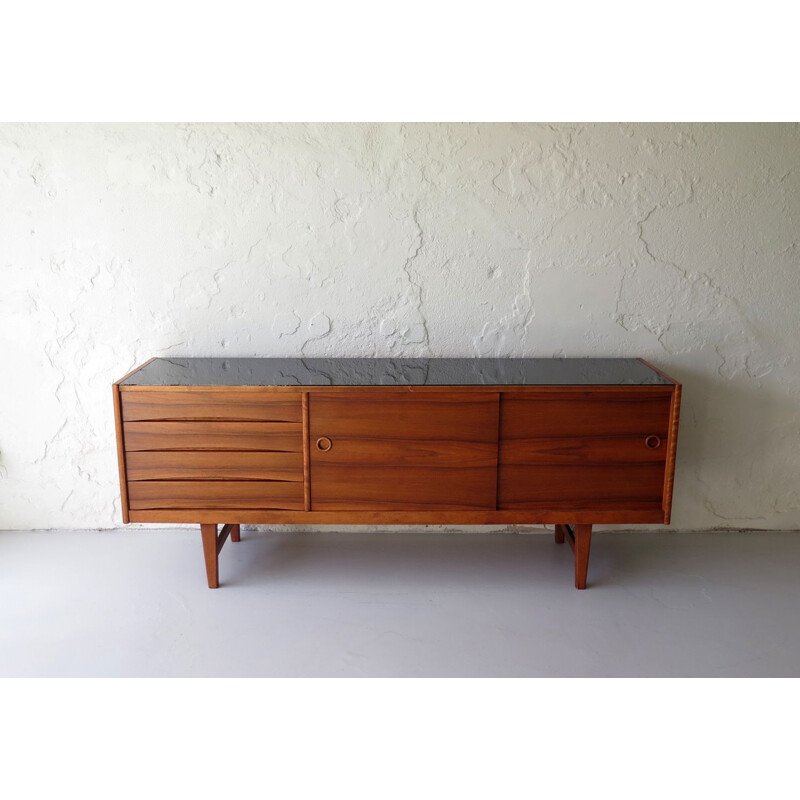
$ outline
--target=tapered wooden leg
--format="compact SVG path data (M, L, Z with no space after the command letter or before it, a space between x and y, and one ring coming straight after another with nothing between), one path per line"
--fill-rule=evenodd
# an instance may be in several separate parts
M217 536L217 524L201 524L201 533L209 588L218 588L219 584L218 579L218 559Z
M565 542L565 529L563 525L555 524L555 542L562 544Z
M240 542L240 527L237 523L236 525L231 525L230 538L232 542Z
M574 525L574 545L575 571L575 589L586 589L586 584L591 540L592 525L582 524Z

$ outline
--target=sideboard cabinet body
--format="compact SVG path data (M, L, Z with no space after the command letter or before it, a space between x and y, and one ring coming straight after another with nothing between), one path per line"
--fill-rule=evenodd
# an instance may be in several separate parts
M429 360L422 375L415 372L416 361L336 360L314 370L315 360L157 359L114 385L123 514L125 522L200 522L203 528L210 584L216 585L216 554L224 541L217 524L236 541L241 523L444 524L554 523L558 542L568 538L576 553L587 551L592 523L669 523L681 385L643 362L625 359L564 359L542 365L536 360ZM563 383L582 364L581 383ZM387 370L393 385L385 385Z

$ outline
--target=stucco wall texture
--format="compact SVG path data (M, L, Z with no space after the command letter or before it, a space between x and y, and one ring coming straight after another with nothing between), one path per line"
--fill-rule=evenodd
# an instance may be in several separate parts
M110 383L151 356L643 356L684 382L673 516L674 528L800 528L800 249L800 127L796 124L502 124L0 124L0 529L114 527L121 524Z

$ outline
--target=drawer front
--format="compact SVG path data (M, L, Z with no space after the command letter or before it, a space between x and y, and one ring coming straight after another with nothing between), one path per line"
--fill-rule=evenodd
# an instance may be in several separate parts
M302 425L298 423L267 422L189 421L169 422L124 422L125 451L160 450L262 450L293 452L302 452Z
M129 507L134 510L179 509L255 509L301 511L305 510L302 406L301 395L235 388L214 390L201 389L121 391L122 421Z
M384 392L361 395L356 390L348 393L314 393L309 396L311 511L394 511L494 509L496 502L497 427L499 398L497 393L438 392L434 393Z
M282 452L238 451L217 452L213 451L128 451L126 458L128 479L133 481L148 480L231 479L303 481L303 453Z
M124 421L195 420L244 420L300 423L302 418L301 401L299 394L280 393L268 390L232 388L212 389L183 387L179 389L151 389L135 391L123 391L121 395L122 417Z
M672 390L643 390L631 388L618 391L574 390L504 394L501 400L498 495L498 508L504 510L547 508L580 510L660 508L663 504Z
M237 481L233 480L215 481L211 480L195 481L146 480L142 481L131 481L128 488L130 508L136 510L165 509L245 509L304 510L304 495L302 483L286 481Z

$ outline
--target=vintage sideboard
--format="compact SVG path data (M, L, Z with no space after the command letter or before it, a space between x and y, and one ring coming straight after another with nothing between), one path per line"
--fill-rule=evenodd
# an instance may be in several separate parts
M569 541L574 553L575 587L585 589L592 524L669 523L680 404L681 385L641 359L268 359L160 358L142 365L113 385L123 520L127 522L200 523L209 588L218 587L218 555L226 540L239 541L239 524L554 524L556 542Z

